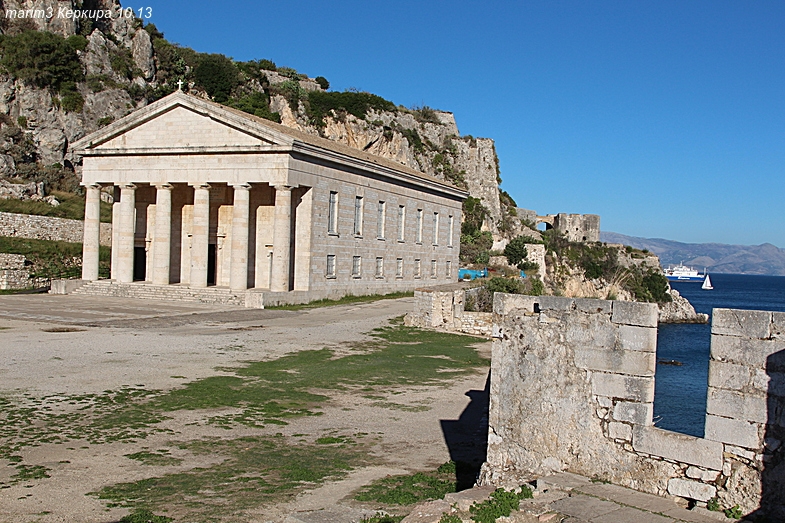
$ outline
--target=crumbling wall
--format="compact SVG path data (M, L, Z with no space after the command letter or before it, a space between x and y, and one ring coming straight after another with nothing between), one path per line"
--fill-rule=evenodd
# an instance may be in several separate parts
M494 338L491 375L488 456L481 475L481 484L515 483L558 471L567 470L655 494L677 496L703 503L715 497L726 508L738 504L744 512L754 511L761 503L772 513L784 512L783 429L785 425L785 313L715 309L712 330L712 346L705 439L658 429L652 424L658 307L653 304L598 300L496 294L494 301Z
M404 319L405 325L423 328L431 328L480 336L490 337L493 325L493 314L489 313L464 311L464 304L467 290L465 284L459 283L415 290L415 305L411 313L407 314Z

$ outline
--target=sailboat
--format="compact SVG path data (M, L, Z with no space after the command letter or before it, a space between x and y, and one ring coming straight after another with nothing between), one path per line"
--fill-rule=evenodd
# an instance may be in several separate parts
M714 288L713 287L708 274L707 273L701 288L705 290L711 290Z

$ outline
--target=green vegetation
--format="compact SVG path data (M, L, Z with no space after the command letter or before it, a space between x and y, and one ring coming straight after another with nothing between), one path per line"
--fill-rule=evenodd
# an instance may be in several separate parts
M329 89L330 84L328 80L324 77L322 76L318 76L313 80L315 80L317 84L319 84L321 88L325 91Z
M239 70L233 61L225 56L220 54L210 54L200 57L198 64L194 70L194 79L197 85L205 89L208 95L217 102L222 103L227 102L240 81Z
M667 279L660 271L639 266L623 267L618 260L619 249L599 242L588 243L580 242L571 242L554 230L549 230L542 233L548 255L552 258L552 265L554 256L573 267L582 269L587 279L603 279L617 284L626 290L632 293L637 301L650 302L671 302L671 296L667 293L668 287Z
M228 101L227 105L258 117L264 118L275 122L280 123L281 119L280 114L276 112L271 112L269 95L263 92L256 92L237 98Z
M509 516L513 510L517 510L522 499L527 499L533 497L531 489L524 485L518 493L500 488L495 490L491 495L489 499L480 503L475 503L469 508L472 515L472 520L478 523L495 523L498 518Z
M455 473L456 469L455 463L449 462L439 467L435 472L424 473L420 472L410 475L389 476L375 481L361 489L355 496L356 500L366 502L376 502L396 506L406 506L429 500L442 499L448 492L456 492L457 486Z
M5 253L24 255L32 264L32 271L31 276L35 278L64 278L79 277L81 273L81 266L82 244L56 241L39 240L20 238L0 237L0 252ZM110 247L101 246L99 253L99 274L104 277L108 277L110 260Z
M120 519L119 523L168 523L173 521L173 519L165 516L154 515L151 511L143 509L139 509Z
M521 270L526 270L526 260L528 256L528 252L526 246L526 237L518 236L508 243L504 250L504 254L509 264L517 267Z
M392 515L388 514L378 513L377 514L368 518L363 518L360 523L398 523L403 520L405 516L401 515L401 516Z
M483 206L480 199L469 196L463 203L462 211L463 215L463 221L461 225L461 250L460 254L461 262L465 264L478 264L483 265L488 263L490 256L490 250L493 244L493 238L490 232L481 230L483 222L488 213L487 209Z
M212 438L180 443L180 448L196 455L222 457L223 461L219 464L132 482L119 484L104 488L95 494L101 499L109 501L111 506L122 506L153 510L165 509L185 521L216 521L240 516L244 512L269 502L290 499L305 488L312 488L329 478L342 477L349 471L368 462L366 449L361 446L344 447L338 446L324 446L290 441L282 436L249 436L230 440ZM231 505L225 502L231 498Z
M84 220L84 196L72 193L61 191L51 191L51 195L55 196L60 203L57 207L53 206L45 202L29 200L11 200L13 199L0 200L0 212L37 215L80 220ZM101 222L111 222L112 205L101 201Z
M391 102L373 94L362 92L347 91L341 92L333 92L311 91L304 97L306 102L306 112L310 122L318 127L325 126L324 118L332 112L337 115L344 114L350 114L364 120L370 110L396 112L396 106Z
M138 461L146 465L155 466L179 465L183 460L182 459L173 457L169 455L169 450L165 449L161 449L153 452L147 451L142 451L130 454L126 454L125 457Z
M300 310L321 307L362 303L370 302L387 299L396 299L413 296L413 292L396 292L383 295L366 295L360 296L348 295L336 300L330 299L323 299L303 304L270 306L265 308L275 310Z
M745 515L738 504L737 504L732 507L724 510L724 513L727 518L736 519L736 520L740 519Z
M536 278L531 277L524 279L500 277L496 276L491 278L485 282L483 286L473 293L467 295L465 306L465 310L469 311L484 312L493 312L493 295L497 292L512 294L523 294L533 296L538 296L544 294L544 285L542 281Z
M84 80L81 64L75 51L85 43L82 39L72 38L67 39L50 32L40 31L25 31L15 36L0 36L0 66L4 71L29 84L41 88L51 88L58 92L66 84Z

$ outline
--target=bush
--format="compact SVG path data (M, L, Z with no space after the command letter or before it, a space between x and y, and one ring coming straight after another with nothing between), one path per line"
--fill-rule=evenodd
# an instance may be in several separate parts
M365 119L369 110L373 109L377 111L395 111L396 107L393 103L378 96L369 93L348 91L338 92L311 91L307 96L307 113L310 120L314 125L323 126L325 117L332 111L338 112L342 111L351 114L360 119Z
M330 84L328 80L325 77L321 76L317 76L315 79L316 83L320 85L321 88L325 91L329 89Z
M217 54L211 54L202 57L194 70L194 77L196 84L203 88L212 99L220 103L226 102L239 83L239 71L237 67L230 59L223 55Z
M504 250L504 254L506 257L509 264L517 267L521 270L525 270L524 265L525 261L528 256L525 237L519 236L509 242Z
M269 104L269 98L264 92L256 92L238 99L234 99L228 102L228 105L253 115L280 123L281 119L280 114L276 112L271 112Z
M64 111L78 113L82 111L85 101L81 94L77 89L75 83L69 82L62 85L61 92L60 105Z
M477 236L488 213L487 209L483 206L480 199L469 196L464 201L462 207L463 221L461 225L461 231L462 235Z
M80 63L74 47L64 38L53 33L37 31L27 31L15 36L4 36L0 42L0 52L2 56L0 60L0 66L7 72L13 76L37 87L42 88L51 87L57 90L65 83L82 81L84 77Z

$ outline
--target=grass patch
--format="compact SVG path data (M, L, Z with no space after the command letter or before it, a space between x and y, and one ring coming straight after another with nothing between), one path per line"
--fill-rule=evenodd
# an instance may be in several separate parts
M533 498L532 490L526 485L521 487L520 492L507 491L503 488L498 488L491 494L489 499L480 503L475 503L470 507L471 519L477 523L495 523L498 518L509 516L513 510L518 510L521 499Z
M388 514L377 513L376 515L367 518L363 518L360 523L398 523L403 520L405 516L401 515L400 516Z
M17 471L11 478L13 483L17 483L30 480L42 479L50 477L48 473L49 469L43 466L37 465L30 465L20 464L15 467Z
M127 458L138 461L146 465L155 466L162 466L179 465L183 461L182 459L173 457L169 455L169 450L163 449L155 451L142 451L135 453L125 455Z
M447 493L456 492L457 488L455 477L456 468L454 463L450 462L441 466L434 472L425 473L421 472L410 475L389 476L375 481L358 492L355 496L356 500L366 502L376 502L394 506L406 506L425 501L431 500L442 499Z
M51 191L51 195L55 196L61 204L55 207L45 202L29 200L16 200L10 199L0 200L0 212L37 215L70 219L79 220L84 220L84 214L85 200L83 195L60 191ZM110 223L112 215L112 205L102 201L101 204L100 221Z
M168 523L173 521L173 519L169 517L156 515L149 510L139 509L128 515L127 515L120 519L119 523Z
M110 505L152 510L165 509L179 521L220 521L240 517L248 511L273 501L278 502L292 498L302 490L316 486L329 478L343 477L351 469L368 463L367 450L361 447L326 446L287 441L283 436L259 436L225 440L215 438L183 443L179 446L197 455L216 455L224 458L220 464L104 488L96 494L100 499L108 501Z
M266 307L267 309L278 310L301 310L321 307L365 303L388 299L396 299L408 297L413 297L414 292L398 292L383 295L375 294L373 295L359 296L348 295L336 300L330 299L324 299L318 300L304 304L282 305Z

